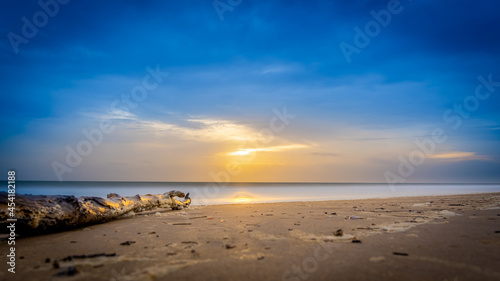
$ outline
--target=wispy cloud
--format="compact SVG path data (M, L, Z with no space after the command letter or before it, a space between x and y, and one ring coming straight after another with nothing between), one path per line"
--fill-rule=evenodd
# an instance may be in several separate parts
M271 146L267 147L253 148L242 149L234 152L228 153L228 155L238 156L239 155L248 155L253 152L281 152L281 151L297 149L305 148L309 147L309 146L301 144L292 144L290 145Z
M195 140L201 142L250 141L257 139L259 135L257 131L250 127L234 121L212 118L187 118L182 120L181 124L172 123L155 120L146 120L126 111L118 110L113 110L112 112L99 116L99 118L104 118L113 120L120 123L120 125L128 129L139 130L143 135L148 133L158 135L162 135L175 137L183 139Z
M491 160L491 158L487 156L482 155L478 155L473 152L462 152L459 151L455 152L449 152L447 153L435 154L428 157L432 159L437 159L455 161L459 161L478 160L482 160L484 161Z
M273 74L288 73L295 72L300 70L300 68L298 65L286 64L276 64L272 65L269 65L263 68L261 72L263 74Z
M341 155L337 153L325 152L312 152L311 155L315 156L319 156L334 157L339 156Z
M252 129L240 124L228 120L208 119L187 119L188 124L190 123L194 127L188 127L157 121L141 121L136 124L137 127L144 129L148 129L152 132L159 134L167 134L181 138L193 139L198 141L205 142L234 141L246 141L256 137L258 135Z

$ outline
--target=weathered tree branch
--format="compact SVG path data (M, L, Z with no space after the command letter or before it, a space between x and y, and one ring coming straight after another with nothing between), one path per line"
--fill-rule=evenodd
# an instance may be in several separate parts
M61 231L92 224L100 223L116 219L132 211L137 212L159 208L170 208L177 210L184 208L190 205L191 201L189 194L185 195L180 191L171 191L163 194L148 195L138 195L131 197L122 197L114 193L108 194L106 199L98 197L85 197L65 196L59 195L55 196L33 195L16 195L15 202L16 233L22 235L33 235L45 233ZM4 192L0 192L0 224L3 229L7 223L7 219L12 218L9 214L8 207L8 195ZM181 198L176 200L175 196Z

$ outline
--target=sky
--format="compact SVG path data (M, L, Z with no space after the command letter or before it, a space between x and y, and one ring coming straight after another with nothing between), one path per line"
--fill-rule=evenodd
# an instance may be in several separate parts
M0 3L0 75L3 87L1 107L0 166L6 179L8 171L14 169L19 180L107 181L325 182L452 183L500 183L500 3L496 1L367 1L254 1L250 0L190 1L93 1L61 0L21 1L7 0Z

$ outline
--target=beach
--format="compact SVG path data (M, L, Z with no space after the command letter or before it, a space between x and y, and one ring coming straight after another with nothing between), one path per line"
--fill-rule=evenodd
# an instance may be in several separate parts
M8 246L5 240L0 243L4 268L0 273L1 280L295 280L500 280L500 193L477 194L303 202L291 202L194 206L179 211L157 210L136 214L122 219L65 232L16 239L16 274L6 271Z

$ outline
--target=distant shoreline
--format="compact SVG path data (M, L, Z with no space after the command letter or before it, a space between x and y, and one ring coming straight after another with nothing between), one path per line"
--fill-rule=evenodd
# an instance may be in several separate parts
M211 181L207 182L199 181L71 181L67 180L63 181L51 180L17 180L17 182L23 183L55 183L59 184L72 183L80 184L91 183L127 183L136 184L140 183L151 184L198 184L202 185L207 184L232 185L237 185L246 184L250 185L254 184L258 185L263 184L325 184L340 185L361 184L365 184L369 185L373 184L382 185L387 185L387 182L226 182L217 182ZM500 184L500 182L429 182L424 182L420 183L414 182L410 182L408 183L394 183L394 185L447 185L451 184L458 185L483 185ZM8 182L5 180L0 180L0 182Z
M118 182L58 182L53 184L49 182L20 182L16 184L17 194L50 195L72 195L77 197L86 196L92 196L105 198L109 193L116 193L122 196L133 196L137 194L159 194L174 190L179 190L190 194L194 205L206 205L240 203L297 202L351 199L385 198L463 194L478 193L500 192L500 184L399 184L392 187L386 184L359 184L296 183L292 184L278 183L259 183L218 185L214 183L170 183Z

